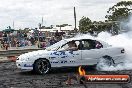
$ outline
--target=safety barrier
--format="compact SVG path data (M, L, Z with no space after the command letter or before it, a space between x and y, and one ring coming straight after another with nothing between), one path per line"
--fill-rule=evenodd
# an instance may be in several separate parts
M16 50L1 50L0 52L0 56L5 57L14 56L18 56L25 53L33 51L41 50L43 49L38 48L36 49L24 49L18 50L20 49Z

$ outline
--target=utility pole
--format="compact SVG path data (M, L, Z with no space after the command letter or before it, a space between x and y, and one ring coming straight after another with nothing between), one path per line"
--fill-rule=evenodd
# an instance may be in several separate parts
M77 32L76 23L76 11L74 6L74 16L75 28L74 27L75 32Z
M36 27L35 30L36 34L37 32L37 39L38 37L37 43L37 47L40 48L40 42L39 37L40 39L39 33L39 29L38 31Z
M13 30L14 28L14 20L13 22Z
M42 16L42 21L41 25L43 26L43 18Z

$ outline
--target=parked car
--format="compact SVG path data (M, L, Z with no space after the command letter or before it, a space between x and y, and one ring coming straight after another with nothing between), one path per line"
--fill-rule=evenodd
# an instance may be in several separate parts
M110 66L116 63L120 63L123 62L123 58L125 57L125 52L124 48L120 47L112 47L112 46L108 44L103 41L97 40L98 39L88 38L90 39L82 38L73 38L69 39L65 39L58 42L48 47L44 50L35 51L23 54L18 57L16 63L17 67L21 69L26 69L33 70L38 73L40 74L44 74L48 73L51 69L52 68L59 67L57 68L64 67L68 67L66 68L73 67L74 67L82 65L94 65L99 63L101 56L105 61L106 64ZM68 47L68 43L72 41L74 41L76 44L78 48L77 50L66 50Z

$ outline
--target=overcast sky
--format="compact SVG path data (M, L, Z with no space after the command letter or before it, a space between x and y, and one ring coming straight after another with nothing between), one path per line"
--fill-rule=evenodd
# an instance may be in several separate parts
M35 28L33 27L38 27L38 23L40 23L43 16L44 23L43 21L43 25L49 26L49 25L53 24L53 25L66 23L69 24L74 25L74 20L73 9L74 5L76 7L77 19L77 23L82 16L86 16L90 18L93 22L94 20L98 21L101 20L102 22L105 18L103 17L108 13L106 13L109 8L121 0L0 0L0 29L3 29L10 25L12 26L14 20L14 24L15 28L21 28L30 27Z

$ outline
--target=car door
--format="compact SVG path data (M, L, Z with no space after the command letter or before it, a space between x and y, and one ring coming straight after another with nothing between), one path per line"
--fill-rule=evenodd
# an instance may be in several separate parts
M82 40L82 42L83 46L81 50L82 50L81 53L82 53L82 57L80 58L82 58L80 62L83 64L81 65L92 65L96 64L101 56L100 52L101 53L100 49L101 47L100 48L96 48L96 45L95 40Z
M58 50L58 52L62 52L61 53L58 60L59 60L59 65L62 66L76 66L80 65L81 55L81 50L67 50L67 51L64 49L68 48L68 45L66 44L62 46L61 49ZM77 45L78 47L79 41L75 41L75 42Z

